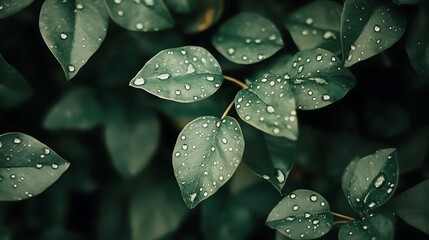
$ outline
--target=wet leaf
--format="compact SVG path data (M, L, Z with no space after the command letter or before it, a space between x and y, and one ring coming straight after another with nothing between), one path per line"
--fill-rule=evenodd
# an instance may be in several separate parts
M306 189L299 189L292 192L281 200L270 213L266 221L266 223L269 227L277 230L288 237L294 239L311 239L320 237L324 235L332 228L333 222L333 218L331 213L329 204L324 197L317 193Z
M208 116L198 118L186 125L179 135L173 153L173 169L184 200L188 208L193 208L199 203L212 195L231 178L241 161L244 149L244 141L240 126L235 119L228 116L221 120L215 117Z
M244 12L234 17L223 24L213 38L212 42L216 49L226 58L234 63L243 64L250 64L259 62L273 55L283 47L283 42L281 34L275 25L269 20L257 14Z
M20 73L12 66L7 63L3 58L0 53L0 108L5 108L14 106L28 99L33 93L33 91L31 87L26 81Z
M28 6L33 3L34 0L18 0L20 1L12 0L0 0L0 19L5 18L14 14L20 11Z
M362 221L358 220L349 221L341 226L338 236L338 240L350 240L373 239L389 240L393 239L394 229L392 222L388 218L378 214L370 214L362 219Z
M168 9L170 9L172 12L180 14L186 14L191 13L195 8L196 3L197 5L197 1L195 0L164 0L164 2Z
M104 120L104 112L99 101L96 97L95 93L92 89L85 87L78 87L65 94L62 99L52 107L46 116L43 125L46 129L53 130L87 130L95 127L101 124Z
M256 175L268 181L280 192L283 188L296 159L296 142L282 137L276 137L262 132L246 124L242 125L243 133L246 138L246 148L244 154L243 160Z
M102 0L83 0L69 1L47 0L43 3L40 15L39 26L41 34L47 46L61 65L68 81L74 77L81 68L85 65L88 60L98 49L105 38L108 24L108 16L105 10Z
M130 221L131 225L132 239L138 240L141 239L158 239L175 230L187 215L188 211L182 204L179 193L173 184L158 182L156 187L150 186L141 187L136 189L132 196L130 206Z
M405 18L393 3L389 1L379 0L345 0L344 7L342 14L341 41L342 41L344 66L349 67L361 61L369 58L382 52L390 47L400 39L405 31L406 25Z
M302 50L317 48L322 48L335 53L341 53L340 32L342 6L335 2L322 0L312 2L296 10L290 14L285 24L295 43L301 51Z
M351 207L361 213L366 213L384 204L393 194L396 188L398 180L398 167L396 153L396 149L383 149L377 151L373 154L352 161L345 170L342 179L342 189Z
M405 4L416 4L422 2L426 2L429 0L393 0L393 3L400 5Z
M20 133L7 133L0 136L0 156L2 156L0 160L0 201L13 201L25 199L38 195L55 182L68 168L70 164L48 147L34 138L30 136Z
M293 94L288 83L278 75L265 75L267 76L255 80L249 87L248 89L243 89L238 92L235 98L235 107L238 114L244 121L266 133L271 135L285 137L291 140L296 140L298 133L298 127Z
M144 90L161 98L185 103L198 101L208 97L215 93L223 82L223 77L221 69L215 58L204 48L191 46L167 49L160 52L147 62L143 67L131 81L130 86Z
M126 29L134 31L141 31L145 32L150 31L157 31L173 27L174 21L164 3L162 0L104 0L110 16L114 22Z
M343 67L341 61L332 53L323 49L311 49L298 52L286 66L286 73L283 77L290 82L295 97L297 108L303 110L313 110L327 106L341 99L355 86L356 82L354 77L348 69Z
M423 76L429 76L429 51L426 50L429 48L429 40L427 37L429 33L429 23L428 19L429 13L429 2L424 4L419 4L419 8L418 11L410 25L407 39L406 44L406 50L412 66L415 71L419 74Z
M426 180L413 187L401 193L392 200L389 205L394 212L398 216L402 219L407 223L412 226L429 235L429 206L427 203L427 199L429 199L429 180Z
M158 147L160 135L160 125L157 116L151 111L139 108L133 108L131 109L118 109L112 113L107 122L104 135L106 144L115 168L123 177L132 177L138 174L147 166Z

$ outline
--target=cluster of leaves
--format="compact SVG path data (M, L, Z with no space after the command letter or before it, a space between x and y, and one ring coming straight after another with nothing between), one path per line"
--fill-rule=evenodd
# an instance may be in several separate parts
M188 109L196 108L197 118L186 123L178 136L171 155L174 174L186 206L191 209L217 192L221 195L203 207L203 217L221 208L218 199L227 198L221 187L234 177L242 159L255 175L270 182L284 197L267 217L266 224L292 239L308 239L324 236L336 224L342 224L338 235L339 239L359 239L364 238L393 239L393 222L383 215L371 212L391 198L398 184L398 166L395 149L384 149L366 157L351 161L342 176L342 189L351 207L359 213L359 221L331 211L327 200L318 193L303 188L289 192L284 189L289 175L299 156L298 142L302 135L298 130L299 115L308 110L318 110L340 100L358 83L349 68L382 53L403 38L407 24L401 8L394 4L415 4L415 1L365 0L346 0L343 5L330 1L313 1L289 13L284 24L299 50L296 54L273 58L284 48L284 35L275 23L259 14L248 12L236 14L223 23L212 36L211 43L220 56L200 46L186 45L161 50L147 62L129 83L131 87L141 89L162 99L185 104ZM60 64L67 80L74 78L104 42L110 19L124 29L140 32L160 31L178 25L188 35L206 30L218 20L222 11L222 1L125 0L63 1L45 0L40 10L39 29L45 43ZM43 123L44 128L52 131L69 130L88 130L102 126L105 143L116 170L125 178L135 177L147 168L158 149L162 128L157 114L147 106L161 104L163 112L174 116L182 105L170 105L166 101L158 102L149 97L115 96L108 91L96 91L92 88L79 86L68 92L47 114ZM47 147L27 135L10 133L0 136L0 155L11 158L4 161L2 177L1 200L20 200L40 193L63 173L69 165ZM156 183L164 186L168 191L148 187L134 194L130 201L133 239L156 238L175 229L187 213L176 200L164 203L171 206L164 211L175 210L171 225L162 227L163 232L156 232L156 227L146 226L151 232L145 233L138 229L145 224L145 217L155 214L142 205L154 205L174 191L170 183ZM423 77L428 77L429 62L427 54L427 3L419 3L417 16L409 22L406 50L412 68ZM0 56L0 107L9 108L26 101L33 93L32 88L17 71ZM411 225L427 233L425 222L427 215L409 210L423 206L424 198L416 197L414 193L428 187L424 182L393 199L391 206L398 215ZM228 63L224 59L238 65L255 64L263 68L244 82L223 74ZM30 5L33 1L16 2L5 0L0 2L0 18L8 17ZM241 90L226 95L233 101L228 105L212 100L221 88L225 89L224 80L240 86ZM245 213L263 216L265 212L249 205ZM211 104L217 105L215 113L202 114ZM131 48L121 56L128 59L134 53ZM233 106L239 118L228 116ZM333 215L349 220L333 222ZM221 221L233 221L234 217L232 213ZM249 147L257 152L257 156L249 156ZM275 202L274 197L267 196L267 203ZM228 208L240 208L232 202ZM29 183L21 179L38 179ZM17 184L24 185L17 192ZM170 213L155 213L163 216Z

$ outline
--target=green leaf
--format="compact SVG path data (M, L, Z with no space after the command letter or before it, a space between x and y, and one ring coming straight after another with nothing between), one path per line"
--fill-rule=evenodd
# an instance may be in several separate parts
M405 31L406 25L405 18L392 2L384 0L345 0L341 21L342 22L341 33L341 37L343 52L343 56L344 66L349 67L356 63L369 58L382 52L390 47L400 39Z
M3 58L0 53L0 108L5 108L14 106L28 99L33 93L33 91L31 87L26 81L20 73L12 66L7 63Z
M188 14L192 12L195 8L195 5L198 3L197 0L164 0L164 2L168 9L170 9L172 12L180 14ZM203 1L206 2L208 1Z
M215 58L204 48L192 46L186 46L184 47L167 49L160 52L147 62L144 66L130 82L130 86L142 89L161 98L186 103L198 101L206 98L215 93L223 82L223 77L221 69Z
M283 188L287 178L293 166L296 159L296 142L282 137L277 137L265 134L254 128L246 124L242 126L243 132L246 137L246 148L244 154L243 160L255 174L264 179L269 181L280 193Z
M373 154L364 157L360 159L352 160L344 172L342 179L342 189L351 207L361 213L365 213L382 205L394 194L398 180L398 169L396 153L396 149L383 149L377 151Z
M41 34L47 46L61 65L68 81L74 77L81 68L85 65L88 60L98 49L105 38L108 24L108 16L103 5L102 0L81 0L69 1L47 0L43 3L40 14L39 25Z
M215 24L219 19L222 15L223 11L223 0L207 0L203 1L193 0L188 0L188 2L194 4L192 12L185 15L183 21L181 22L181 26L184 32L190 34L201 32L206 30ZM178 0L183 2L185 0ZM172 2L173 0L167 0ZM174 0L176 2L178 1Z
M138 240L141 239L158 239L175 230L186 216L188 214L188 210L183 206L177 190L173 184L156 182L156 186L146 186L137 188L131 199L130 208L130 221L131 225L132 239Z
M370 214L362 219L362 221L357 220L349 221L341 226L338 236L338 240L353 240L372 239L389 240L393 239L394 227L392 223L388 218L378 214Z
M95 127L104 121L104 112L98 100L95 96L95 92L91 89L86 87L78 87L65 94L61 100L53 106L46 116L43 125L46 129L53 130L87 130Z
M234 63L243 64L250 64L259 62L273 55L283 47L283 42L281 34L275 25L269 20L257 14L244 12L234 17L223 24L213 38L212 42L216 49L226 58Z
M427 199L429 199L429 180L426 180L403 192L394 198L389 205L396 215L412 226L429 235L429 206L427 203Z
M20 133L7 133L0 136L0 156L2 156L0 163L0 201L13 201L25 199L38 195L55 182L68 168L70 164L48 147L34 138L30 136Z
M429 51L426 50L429 48L429 40L427 37L429 33L429 23L428 19L429 13L429 3L424 4L419 4L419 8L417 13L414 17L410 25L407 39L406 44L406 50L412 66L415 71L419 74L423 76L429 76Z
M306 189L299 189L294 191L282 199L274 208L270 213L266 221L266 223L269 227L277 230L288 237L294 239L311 239L320 237L326 234L331 228L333 224L333 218L331 213L329 204L324 197L317 193Z
M2 19L12 15L20 11L28 6L33 3L34 0L18 0L20 1L14 0L0 0L0 19Z
M322 0L312 2L296 10L290 14L285 24L295 43L301 51L302 50L317 48L322 48L337 53L341 53L340 32L342 6L335 2Z
M297 108L303 110L313 110L327 106L339 100L343 97L355 86L356 82L354 77L348 69L343 67L341 61L332 53L323 49L311 49L298 52L286 66L286 73L284 77L293 86L291 87L295 97Z
M288 83L278 75L265 75L267 76L255 80L249 87L248 89L243 89L238 92L235 98L235 107L239 116L249 124L257 128L266 133L276 136L286 137L291 140L296 140L298 133L298 127L295 108L295 101L292 92Z
M132 109L118 109L112 113L107 122L104 135L108 150L116 170L124 177L131 177L137 175L148 164L159 145L160 133L160 125L157 116L151 111L139 108L134 108Z
M422 2L426 2L429 0L393 0L393 3L400 5L405 4L416 4Z
M182 197L188 207L193 208L199 203L212 195L231 178L241 161L244 149L244 141L240 126L235 119L228 116L221 120L215 117L209 116L198 118L186 125L179 135L173 153L173 169L182 194Z
M123 0L105 0L106 7L112 20L122 27L129 30L146 32L151 31L157 31L173 27L174 21L164 3L162 0Z

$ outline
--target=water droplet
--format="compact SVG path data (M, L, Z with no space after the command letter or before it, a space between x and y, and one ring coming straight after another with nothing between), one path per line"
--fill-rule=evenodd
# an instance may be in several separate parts
M263 175L262 177L266 180L269 180L271 178L267 175Z
M248 58L245 54L243 57L242 55L242 60L246 61L247 59L248 61Z
M305 219L306 218L310 218L311 216L311 214L307 212L304 214Z
M309 25L313 23L315 21L311 18L307 18L305 21L305 23Z
M304 36L308 35L309 31L308 33L308 30L304 30L300 33Z
M189 147L185 144L183 144L182 147L182 149L186 151L188 148Z
M145 0L144 3L145 1L145 5L150 6L154 6L154 0Z
M194 202L197 195L197 193L193 193L191 194L190 195L190 202L193 203Z
M314 219L312 223L315 225L319 224L320 221L316 219L315 220Z
M297 205L295 205L291 208L295 211L297 211L299 208L299 206Z
M253 41L257 44L261 43L261 40L260 39L256 39Z
M0 149L2 147L2 143L0 141Z
M296 197L296 194L292 193L291 195L290 193L290 198L293 199L297 198Z
M322 98L325 102L326 101L330 100L330 96L325 94L325 95L322 96Z
M21 139L17 138L15 138L13 142L16 144L17 144L21 143Z
M369 229L368 228L367 224L366 226L365 224L362 228L365 230Z
M67 38L67 34L63 32L61 33L60 34L60 38L64 40Z
M310 200L313 202L316 202L318 198L317 196L313 194L313 195L310 196Z
M35 167L38 169L42 168L44 166L42 164L38 163L37 163Z
M276 40L276 38L277 38L275 34L273 34L269 36L269 40L273 40L271 41Z
M319 53L316 57L316 60L320 62L323 58L324 57L320 54Z
M72 65L68 65L68 71L70 72L74 72L75 71L75 67Z
M246 38L248 39L245 39L245 43L251 43L251 39L250 38Z
M376 204L377 203L371 202L368 206L369 208L373 208Z
M80 10L84 8L82 7L84 7L82 3L78 3L76 6L77 9Z
M246 117L245 115L245 120L248 121L252 118L248 115Z
M51 166L53 169L57 169L59 167L58 164L53 163Z
M313 94L312 90L308 90L308 92L307 92L309 96L313 95Z
M191 64L189 64L187 68L187 74L194 73L196 71L193 65Z
M223 176L219 176L219 180L222 181L224 180L224 177Z
M300 73L303 71L304 66L302 64L300 67L299 65L297 72Z
M207 197L208 195L207 191L206 193L205 191L203 194L204 197Z
M323 36L324 39L327 40L331 38L334 39L336 39L336 35L332 32L330 31L326 31Z
M222 140L222 143L227 144L228 140L226 138L222 138L221 142Z
M115 0L113 1L117 4L120 4L122 0Z
M10 177L11 179L15 179L16 177L16 175L15 174L11 174Z
M258 60L261 60L265 58L265 56L261 54L260 53L257 57Z
M135 81L134 80L134 85L140 86L138 85L144 85L145 83L145 79L142 77L137 77Z
M139 30L143 29L143 24L141 23L137 23L136 26L137 29Z
M374 31L377 32L378 32L382 29L377 25L374 26Z
M274 113L275 109L271 106L269 106L271 105L267 106L266 111L270 113Z
M278 128L274 128L273 131L274 134L279 134L280 133L280 129Z
M156 77L161 80L165 80L169 78L170 76L170 74L169 74L163 73L165 74L161 74Z
M120 10L117 12L118 16L123 16L124 14L125 13L121 10Z
M13 184L12 186L13 188L17 188L18 187L17 184Z
M229 55L233 55L235 51L234 48L228 48L228 50L227 50Z
M285 176L283 172L281 170L277 169L276 173L277 173L276 177L279 183L283 183L285 180Z
M323 201L319 204L323 207L325 206L325 202Z
M176 95L180 95L181 93L181 91L180 90L176 90L175 93Z
M205 78L209 81L213 81L214 79L214 77L210 76L209 76Z
M377 188L381 187L385 181L385 177L382 175L380 175L376 180L374 183L374 186Z
M186 90L190 90L191 88L191 86L189 84L185 83L185 88Z

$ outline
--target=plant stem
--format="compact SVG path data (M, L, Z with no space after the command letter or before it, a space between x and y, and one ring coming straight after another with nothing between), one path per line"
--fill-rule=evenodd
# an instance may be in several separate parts
M332 215L343 218L343 219L352 220L356 220L354 218L341 214L335 212L331 212Z
M234 105L234 101L234 100L230 102L232 103L230 103L225 111L222 116L221 119L224 119L227 115L233 106Z
M335 225L344 224L348 222L349 221L343 220L339 221L336 221L332 223Z
M249 87L246 84L234 78L224 75L224 79L225 79L238 85L244 89L246 89Z

